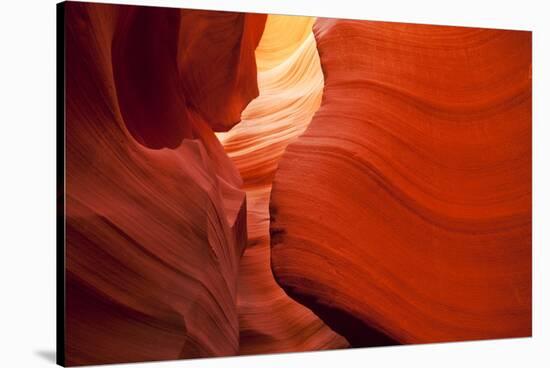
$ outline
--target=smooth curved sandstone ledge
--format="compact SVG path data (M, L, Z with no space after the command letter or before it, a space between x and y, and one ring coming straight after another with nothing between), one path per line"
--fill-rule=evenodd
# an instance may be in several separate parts
M325 80L322 104L303 135L288 146L276 170L270 201L271 263L276 280L290 296L306 305L354 346L396 343L417 343L526 336L531 335L531 34L526 32L325 19L317 19L314 30Z
M94 4L66 3L66 47L66 356L68 365L98 364L213 356L236 355L239 350L239 329L237 309L237 282L239 261L246 244L246 201L239 174L211 129L236 122L236 112L257 95L256 72L253 51L266 17L211 12L209 17L194 11ZM206 58L217 57L218 64L184 58L178 65L175 50L192 43ZM211 41L207 32L197 35L185 28L196 23L215 31L219 38ZM185 80L194 78L208 96L198 94L190 81L182 88L178 70L185 70ZM215 123L203 112L210 104L220 104ZM241 22L240 32L220 32L233 22ZM226 77L225 72L240 69L239 77ZM211 45L223 54L214 56ZM188 67L198 74L191 77ZM209 94L215 88L224 92Z

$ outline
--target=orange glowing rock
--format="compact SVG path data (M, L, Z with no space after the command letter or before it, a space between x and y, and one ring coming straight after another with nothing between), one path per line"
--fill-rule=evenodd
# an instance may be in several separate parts
M271 196L271 259L274 275L285 291L320 315L327 324L347 338L354 347L391 343L415 343L526 336L531 333L531 36L529 32L324 19L318 19L314 27L325 80L323 102L304 134L288 147L277 168Z

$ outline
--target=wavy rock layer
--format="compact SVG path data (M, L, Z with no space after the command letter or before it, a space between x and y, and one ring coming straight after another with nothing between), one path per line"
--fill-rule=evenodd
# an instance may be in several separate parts
M278 164L271 196L271 223L272 267L276 278L290 296L304 303L355 346L399 343L416 343L525 336L531 335L531 35L527 32L321 19L314 26L325 82L322 105L304 134L289 146Z
M306 40L312 33L312 27L315 21L315 17L288 16L280 15L269 15L265 25L265 29L260 42L255 52L258 71L262 72L274 68L289 58Z
M226 127L234 123L236 112L253 98L257 90L254 52L266 16L211 12L208 16L198 11L90 4L66 3L66 284L66 356L68 365L126 362L238 354L239 330L236 304L238 267L246 242L246 204L240 176L216 138L211 127ZM217 60L217 64L184 57L187 52L197 53L194 48ZM217 39L211 40L208 33L196 34L198 25L216 31ZM215 117L203 112L208 106L218 104ZM229 24L238 24L238 31L224 32ZM198 92L191 78L204 90ZM239 69L238 76L228 72Z
M241 333L240 338L240 354L248 354L299 351L340 348L348 345L344 339L335 333L306 308L289 298L275 282L270 268L269 227L269 201L272 180L279 160L288 144L305 130L321 101L323 82L323 77L312 29L313 19L308 17L270 16L256 54L259 67L258 82L260 96L251 102L242 115L242 121L227 133L218 135L226 151L237 167L244 182L243 188L246 192L248 209L248 245L241 261L238 291L238 309ZM294 36L289 38L287 32Z

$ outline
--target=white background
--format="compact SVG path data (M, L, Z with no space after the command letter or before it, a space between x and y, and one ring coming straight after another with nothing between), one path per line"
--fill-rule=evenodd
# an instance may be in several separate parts
M35 367L52 366L55 353L55 31L55 1L38 0L34 1L2 1L0 16L0 263L0 367ZM329 367L366 367L370 366L443 367L483 366L487 367L550 366L549 313L549 270L549 201L550 179L549 172L550 76L550 9L544 9L545 1L437 1L412 0L406 1L377 0L371 1L349 0L230 0L199 0L145 1L129 0L128 3L166 6L322 16L408 22L533 30L534 142L533 257L534 273L533 338L509 340L362 349L316 353L271 355L140 364L139 367L301 367L306 366Z

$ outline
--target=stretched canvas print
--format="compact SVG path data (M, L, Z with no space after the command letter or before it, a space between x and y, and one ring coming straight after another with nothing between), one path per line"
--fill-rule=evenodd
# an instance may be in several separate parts
M138 6L69 2L58 4L58 363L67 366L275 353L531 336L531 225L532 143L531 32L519 31Z

